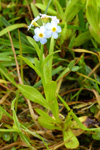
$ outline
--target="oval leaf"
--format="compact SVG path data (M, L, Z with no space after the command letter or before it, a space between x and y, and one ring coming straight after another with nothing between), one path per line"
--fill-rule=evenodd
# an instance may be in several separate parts
M27 98L33 102L37 103L47 108L49 107L47 104L46 100L44 98L40 92L33 87L26 85L22 85L20 84L17 86L23 95Z
M64 143L66 140L65 147L69 149L74 149L78 147L79 146L79 142L77 138L75 136L71 130L72 129L68 129L68 130L63 132Z

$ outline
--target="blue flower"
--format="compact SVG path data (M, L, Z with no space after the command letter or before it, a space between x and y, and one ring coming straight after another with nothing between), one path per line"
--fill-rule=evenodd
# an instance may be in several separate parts
M32 20L31 24L28 26L28 31L33 25L34 27L34 25L36 22L40 17L41 16L37 16L36 18Z
M61 27L59 26L58 25L56 20L52 20L51 23L47 23L45 26L46 30L47 30L46 35L47 38L50 38L52 35L54 39L57 39L58 37L58 33L62 32L61 31Z
M47 16L49 15L39 13L39 14L41 17L41 19L47 19L51 17L49 16Z
M58 20L56 16L51 16L49 17L53 20L51 21L55 21L55 23L59 23L59 18Z
M33 37L35 41L37 41L38 42L39 40L41 44L45 44L47 41L46 34L46 30L44 26L39 27L41 28L36 27L38 28L35 28L34 32L35 34Z

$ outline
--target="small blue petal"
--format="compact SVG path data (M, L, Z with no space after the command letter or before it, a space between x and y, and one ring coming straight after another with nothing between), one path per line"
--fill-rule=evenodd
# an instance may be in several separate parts
M57 26L57 22L54 20L52 20L51 23L53 26Z
M61 31L61 27L59 26L58 25L56 29L58 30L56 30L59 34Z
M47 40L46 38L42 38L40 41L41 44L44 44L48 41Z
M34 29L35 34L39 34L38 33L40 29L37 27L36 29L35 27L35 31Z
M52 35L54 39L57 39L58 37L58 35L55 31Z
M50 38L52 34L52 31L47 30L45 34L46 36L46 38Z
M45 26L46 29L50 30L51 28L51 23L47 23Z
M42 29L42 32L45 32L46 31L45 26L41 26L40 28L40 32Z
M36 35L33 36L34 40L38 42L40 40L38 36Z

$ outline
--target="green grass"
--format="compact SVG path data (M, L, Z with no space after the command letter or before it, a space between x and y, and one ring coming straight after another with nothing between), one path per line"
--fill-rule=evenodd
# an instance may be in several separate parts
M100 89L100 37L99 33L100 29L99 25L100 21L99 17L100 13L99 9L100 3L96 0L89 1L77 0L43 0L33 0L14 1L16 0L8 1L2 0L0 3L0 149L23 150L28 149L26 150L48 149L46 150L59 149L61 150L66 149L81 149L82 147L86 148L99 149L100 131ZM37 17L40 13L55 16L60 20L59 26L61 27L62 31L59 35L58 39L48 39L47 43L43 45L33 39L34 31L35 26L28 32L27 27L31 22L33 18ZM40 18L37 22L41 27L42 23Z

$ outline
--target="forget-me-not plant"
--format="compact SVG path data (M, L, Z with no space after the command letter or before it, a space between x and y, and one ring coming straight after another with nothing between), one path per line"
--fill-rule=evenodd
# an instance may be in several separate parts
M40 41L41 44L45 44L47 42L47 38L50 38L52 35L54 39L57 39L58 38L58 34L61 32L61 28L62 27L58 26L59 20L56 16L50 16L45 14L41 14L40 12L39 16L38 16L33 20L32 21L30 25L28 26L28 30L33 26L35 26L37 20L41 18L42 22L43 20L43 25L39 27L36 27L34 30L35 35L33 37L36 42ZM47 23L44 22L46 21ZM49 22L50 21L52 22Z

